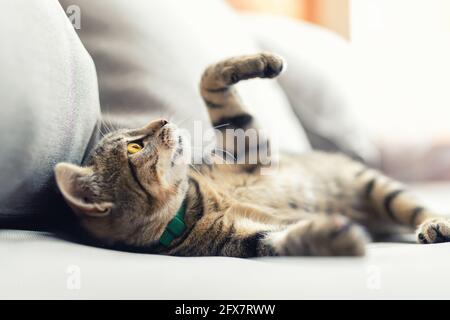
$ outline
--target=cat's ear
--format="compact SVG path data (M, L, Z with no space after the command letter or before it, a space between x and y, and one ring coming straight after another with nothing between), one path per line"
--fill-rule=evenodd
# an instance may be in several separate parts
M113 204L109 202L102 202L98 203L92 201L93 197L89 187L89 179L93 174L92 168L86 168L67 163L58 163L55 167L55 175L57 186L68 204L77 215L87 215L93 217L103 217L109 214Z

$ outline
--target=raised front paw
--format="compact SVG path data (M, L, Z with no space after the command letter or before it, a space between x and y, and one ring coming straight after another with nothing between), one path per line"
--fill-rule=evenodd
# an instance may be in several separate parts
M283 59L279 56L274 54L268 53L261 53L260 56L260 60L261 58L263 64L262 73L262 77L267 78L273 78L277 76L283 71L285 67L285 63Z
M419 226L417 232L417 242L424 244L433 243L450 242L450 219L446 218L435 218L426 221Z
M368 240L367 234L362 227L339 215L332 216L319 216L307 222L301 222L296 226L290 229L283 242L281 249L281 255L300 256L304 255L315 256L360 256L365 254L365 245Z
M258 77L263 78L273 78L279 75L283 71L284 65L283 59L277 55L269 53L261 53L256 55L244 56L231 59L225 63L225 65L222 71L222 79L226 85L232 85L242 80Z

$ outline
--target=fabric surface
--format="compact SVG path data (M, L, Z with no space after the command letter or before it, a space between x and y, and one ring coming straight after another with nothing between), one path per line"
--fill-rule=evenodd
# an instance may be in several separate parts
M60 0L63 6L78 5L82 14L80 38L95 61L98 73L102 113L113 123L120 123L128 127L140 126L156 118L167 117L193 133L195 120L205 129L211 128L206 108L201 99L198 87L201 74L206 66L227 57L257 52L261 50L246 31L239 18L222 0L201 0L192 2L172 0L135 0L131 3L123 0ZM278 140L282 148L297 152L309 149L304 133L283 93L275 81L261 80L254 80L237 85L244 101L260 122L263 128L267 128L270 132L282 134L282 138ZM196 139L193 143L196 151L201 146Z
M53 180L53 167L58 161L80 162L99 116L99 106L96 75L94 65L58 2L54 0L33 1L23 0L2 1L0 13L0 38L2 42L0 53L0 96L1 106L0 131L0 222L26 217L50 216L62 204L55 191Z
M362 258L283 258L241 259L218 257L185 258L118 252L75 244L55 238L46 233L2 230L0 234L0 256L2 260L0 267L0 299L24 298L91 299L285 299L327 298L344 299L380 299L403 298L426 299L450 299L448 270L450 244L422 245L403 243L374 243L369 245L367 256ZM437 210L444 211L450 208L449 184L416 188L417 194Z
M266 50L277 52L287 59L288 65L287 71L280 77L279 82L303 126L313 148L330 151L341 151L350 155L364 160L369 164L378 165L379 159L378 151L359 121L355 109L361 101L357 100L355 93L358 88L355 84L358 80L356 71L352 62L352 55L349 44L343 39L329 31L307 23L278 16L246 14L241 16L248 29L261 47Z

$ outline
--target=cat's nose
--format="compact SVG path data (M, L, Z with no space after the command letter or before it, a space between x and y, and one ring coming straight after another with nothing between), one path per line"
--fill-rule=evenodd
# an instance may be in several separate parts
M157 132L159 130L165 126L169 123L168 121L164 119L159 119L161 120L156 120L150 123L147 127L148 132L149 134L153 134Z
M154 134L169 123L168 121L164 119L159 119L161 120L156 120L151 122L146 126L143 128L139 129L134 132L134 134L139 135L149 135Z

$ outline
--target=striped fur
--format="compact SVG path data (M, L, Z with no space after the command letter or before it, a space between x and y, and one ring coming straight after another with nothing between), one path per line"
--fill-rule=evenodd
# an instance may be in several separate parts
M259 169L262 164L225 164L199 165L189 170L185 164L175 164L173 157L183 153L183 144L175 126L163 120L158 120L139 130L122 130L107 135L94 150L83 167L62 163L56 167L56 179L62 194L79 218L81 225L93 239L107 245L156 253L183 256L203 256L214 255L240 257L291 255L297 256L364 255L365 245L371 235L399 226L417 230L418 243L450 242L450 221L440 217L415 200L401 184L358 162L342 155L317 152L301 155L282 155L275 175L261 175ZM240 81L256 77L269 78L277 76L283 68L283 61L275 55L264 53L225 60L207 68L201 80L200 90L214 125L219 126L220 130L257 128L256 120L246 111L233 85ZM186 230L167 247L158 244L159 238L181 204L186 199ZM246 144L244 150L229 149L237 158L245 157L267 143L260 136L256 148ZM127 153L127 146L130 142L142 144L142 151L131 155Z
M223 149L237 159L247 157L244 162L246 170L255 168L249 163L248 159L252 157L258 158L260 148L268 148L268 142L265 137L258 135L256 144L252 147L247 140L242 148L240 148L234 135L232 134L227 134L227 129L241 129L245 130L252 129L258 130L259 126L253 116L247 111L234 86L240 81L255 78L272 78L277 76L283 71L283 60L279 57L275 55L267 53L258 54L238 57L224 60L208 67L203 74L200 84L200 91L203 99L208 109L211 121L214 127L218 128L223 134L223 139L216 142L220 148Z

